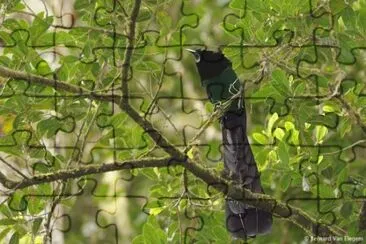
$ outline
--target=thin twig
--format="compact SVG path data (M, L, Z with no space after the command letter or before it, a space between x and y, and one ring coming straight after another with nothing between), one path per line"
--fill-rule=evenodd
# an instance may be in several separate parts
M190 141L186 147L183 152L186 153L193 147L194 143L203 133L209 126L211 123L223 115L227 108L229 107L233 100L241 96L241 91L239 91L239 92L231 97L227 100L222 103L215 108L215 110L210 116L204 123L199 130Z
M170 157L166 157L164 158L148 158L136 160L127 160L125 161L107 164L93 164L86 166L80 166L76 169L72 169L62 170L56 172L44 174L40 174L18 182L12 181L8 179L0 172L0 183L6 187L10 189L22 189L33 185L37 185L55 181L60 180L65 181L71 179L79 178L86 175L103 173L112 171L121 170L128 170L138 168L165 167L177 165L182 162L179 162Z
M349 149L354 147L355 146L359 144L365 143L366 141L366 140L360 140L356 142L346 147L345 147L340 150L335 151L327 153L322 153L322 155L331 155L336 154Z
M13 170L20 175L25 179L27 179L29 178L16 168L10 164L5 160L1 157L0 156L0 161L2 161L2 162Z
M44 85L42 86L53 87L55 90L69 92L78 97L85 97L94 100L113 102L120 99L121 96L110 94L98 94L93 91L88 90L84 88L54 79L50 79L40 76L22 72L11 69L0 65L0 76L3 77L10 78L18 80L25 80L31 84Z

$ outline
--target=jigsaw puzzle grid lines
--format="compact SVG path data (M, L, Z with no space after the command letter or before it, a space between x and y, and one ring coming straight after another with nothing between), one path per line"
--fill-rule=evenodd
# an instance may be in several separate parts
M117 163L131 155L135 160L142 156L153 155L161 156L171 146L183 150L192 143L191 139L202 127L212 109L207 104L207 99L196 92L198 86L189 83L193 78L181 64L186 60L182 50L187 47L208 47L204 43L190 42L184 38L200 28L204 20L187 1L177 4L181 18L172 42L162 44L164 37L159 29L147 29L140 32L134 47L129 45L128 27L124 27L105 16L123 13L128 17L126 10L120 1L113 1L106 6L98 7L93 18L97 28L77 27L73 13L63 13L53 16L47 12L45 16L33 16L34 20L71 18L71 25L54 25L52 31L44 34L43 38L37 39L25 26L3 26L1 50L11 53L21 48L38 52L46 57L50 49L54 60L66 61L65 51L58 47L61 42L77 57L74 61L77 67L83 67L90 72L79 75L63 67L42 72L44 60L40 60L30 72L43 76L53 89L41 88L20 75L15 74L21 81L8 81L2 88L1 100L6 102L17 96L24 97L21 102L31 101L35 104L44 103L52 108L46 119L56 124L55 128L41 128L48 138L42 146L36 132L30 129L15 129L7 139L1 142L0 147L9 151L13 148L26 148L29 154L41 154L25 166L29 175L62 168L63 155L71 155L70 160L76 158L78 162L71 167L100 163ZM291 159L287 160L292 171L290 184L319 186L321 181L328 180L327 174L346 174L342 181L336 182L338 193L332 194L331 187L313 190L315 197L306 192L300 192L295 196L284 196L283 201L294 206L315 201L318 218L331 227L340 223L334 211L329 209L327 202L339 201L342 207L349 200L365 200L364 187L344 172L344 165L352 165L361 160L365 147L361 136L347 139L344 143L333 143L330 138L336 139L335 131L342 129L347 133L345 118L335 111L340 107L353 118L360 132L365 132L364 108L357 109L357 102L365 103L365 93L362 76L355 71L362 61L365 47L355 41L346 51L334 36L338 24L329 6L323 5L317 1L306 2L308 11L299 14L309 17L312 28L295 30L288 28L275 29L276 23L266 41L258 37L257 43L247 39L251 35L242 23L251 21L255 7L266 13L264 5L248 1L233 1L231 12L226 14L222 20L224 30L230 33L241 33L235 39L238 43L217 45L240 66L235 68L243 74L243 80L248 89L244 101L258 111L258 104L264 104L266 114L278 114L276 125L290 116L300 115L303 110L318 108L317 116L306 118L309 123L320 126L317 133L329 133L329 138L324 142L299 142L298 135L304 132L296 125L289 129L279 126L270 128L271 132L278 131L274 138L262 140L254 135L262 133L256 127L252 139L249 143L258 158L265 159L269 157L284 159L284 155L270 156L271 148L284 148L292 157L302 153L303 158L291 166ZM206 166L221 169L219 163L223 160L223 152L218 123L213 123L193 144L192 157ZM121 62L133 51L132 57L148 60L153 53L143 53L151 47L169 53L155 70L163 69L157 83L140 81L146 70L139 76L142 61L134 66ZM153 127L164 133L171 143L160 149L155 145L165 138L156 135L155 139L150 137L156 131L137 124L115 104L126 98L139 115L148 119ZM305 86L292 96L272 75L272 84L267 81L274 72L273 63L291 75L296 82L301 83ZM204 231L206 217L197 215L186 206L184 210L186 219L197 221L191 226L187 225L184 237L186 241ZM150 196L134 194L110 195L115 198L141 198L153 205L162 200L183 200L182 196L160 194ZM210 194L206 196L196 189L201 183L188 183L183 181L186 197L192 201L212 201ZM121 238L116 224L101 224L97 218L104 210L100 208L95 216L98 228L114 228L115 243ZM322 75L321 62L342 70L338 75ZM167 177L178 177L175 183L180 190L182 171L168 166ZM85 98L98 98L90 111L75 110L81 104L86 104ZM124 180L126 185L133 184L136 179L133 170ZM78 40L63 40L70 32L80 33ZM268 90L270 86L277 86L277 93L258 93L259 89ZM52 80L63 81L69 74L73 77L67 87ZM80 197L77 193L62 192L60 198ZM334 159L334 169L329 170L321 163ZM266 50L263 57L250 56L259 50ZM128 94L119 95L124 83L128 86ZM284 61L270 58L277 53L283 54ZM24 199L43 196L26 192ZM58 195L48 189L49 193L43 195L45 199ZM128 132L119 127L121 123L134 129ZM89 136L80 141L79 136L100 133L99 137ZM146 170L147 177L158 176L157 172ZM285 166L272 164L273 170L283 170ZM320 110L326 105L334 105L331 111ZM11 71L1 68L0 72L15 76ZM92 191L92 197L108 198L109 195L94 196L95 187ZM35 121L46 114L35 114ZM266 178L271 172L263 172L262 178ZM263 169L270 165L258 162ZM6 61L5 56L0 65L7 66ZM292 67L288 68L285 61L291 61ZM57 134L59 139L52 141L52 136ZM195 194L191 190L200 192L192 198L188 196ZM133 138L136 140L127 142L124 138ZM291 217L291 207L288 207L288 217ZM90 73L103 71L93 77ZM267 185L273 184L268 176ZM21 207L26 207L25 203L20 200ZM36 54L29 51L29 58ZM324 83L325 78L334 82ZM113 101L109 105L101 101ZM235 4L242 6L240 12ZM327 101L336 100L335 105ZM255 72L254 76L244 76ZM73 113L68 106L75 108ZM14 213L21 210L13 208ZM86 122L80 122L84 116ZM11 69L14 62L9 62ZM277 71L279 77L283 74Z

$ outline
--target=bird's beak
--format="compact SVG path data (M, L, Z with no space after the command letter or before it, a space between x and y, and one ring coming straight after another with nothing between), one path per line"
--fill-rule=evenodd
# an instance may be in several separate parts
M185 49L185 50L190 52L194 54L195 52L196 54L196 50L190 49Z
M199 63L201 58L199 53L195 50L191 49L186 49L184 50L188 51L194 55L195 61L197 63Z

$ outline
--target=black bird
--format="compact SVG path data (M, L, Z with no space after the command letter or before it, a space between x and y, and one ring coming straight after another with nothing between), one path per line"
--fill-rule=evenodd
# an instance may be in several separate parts
M251 149L248 140L246 130L246 113L242 98L243 90L242 86L237 76L232 68L232 64L220 51L216 52L205 50L196 50L186 49L194 55L196 64L201 80L201 84L206 90L209 99L214 104L231 100L226 111L220 119L221 123L224 152L224 169L223 174L226 175L237 184L256 193L264 193L261 185L259 172ZM259 234L266 234L271 231L272 223L272 214L268 212L250 206L234 199L226 199L225 209L226 215L226 227L233 237L245 239L248 237L253 237ZM241 93L241 96L236 95ZM235 95L235 98L230 99Z

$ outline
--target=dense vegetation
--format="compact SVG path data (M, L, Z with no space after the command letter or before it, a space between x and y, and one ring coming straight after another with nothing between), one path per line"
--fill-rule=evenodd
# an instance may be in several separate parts
M193 58L184 48L220 48L231 61L245 88L245 101L248 117L248 132L267 197L260 195L251 197L267 200L251 203L257 206L271 209L275 215L272 234L255 238L254 243L299 243L307 236L315 235L310 224L322 226L322 234L365 238L366 220L365 189L366 105L365 72L366 0L299 1L199 0L195 1L141 0L76 0L73 6L58 6L55 0L32 4L14 0L1 3L0 50L0 73L1 79L0 116L1 124L0 153L1 169L0 242L27 243L53 239L70 243L158 243L189 243L195 240L199 243L227 243L232 240L226 230L223 207L225 190L217 185L230 183L219 177L222 166L220 125L213 107L206 98L198 77Z

